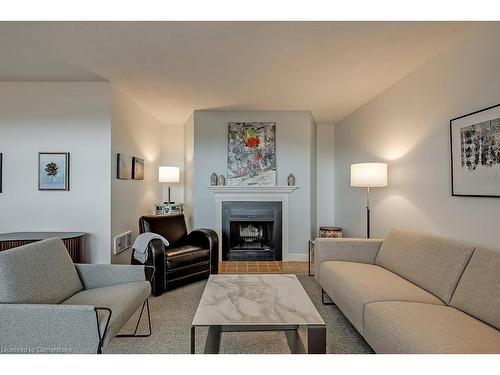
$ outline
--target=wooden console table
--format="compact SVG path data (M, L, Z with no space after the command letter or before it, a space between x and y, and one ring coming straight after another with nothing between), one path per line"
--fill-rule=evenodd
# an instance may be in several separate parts
M85 233L79 232L13 232L11 233L6 233L0 234L0 251L9 249L50 238L55 238L53 237L61 238L65 245L74 263L83 263L84 239Z

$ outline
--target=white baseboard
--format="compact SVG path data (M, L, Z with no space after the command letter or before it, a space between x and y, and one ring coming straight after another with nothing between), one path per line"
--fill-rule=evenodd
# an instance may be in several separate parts
M306 253L301 254L289 253L288 256L288 261L308 261L308 254Z

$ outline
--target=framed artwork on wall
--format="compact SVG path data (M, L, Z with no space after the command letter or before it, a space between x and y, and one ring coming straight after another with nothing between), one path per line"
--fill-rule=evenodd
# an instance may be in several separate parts
M66 152L39 152L38 175L38 190L61 191L69 191L70 154Z
M500 197L500 104L450 120L451 162L452 196L493 197Z
M144 180L144 159L136 157L132 157L132 179L137 180Z
M276 122L228 122L228 185L265 186L276 186Z
M128 180L132 178L132 156L124 154L117 154L117 178L119 179L123 179Z

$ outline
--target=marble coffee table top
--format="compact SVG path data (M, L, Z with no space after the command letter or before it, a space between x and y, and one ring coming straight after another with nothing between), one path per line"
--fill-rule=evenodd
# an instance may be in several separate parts
M295 325L324 324L323 320L295 275L289 274L251 275L210 275L192 323L193 326L229 325Z

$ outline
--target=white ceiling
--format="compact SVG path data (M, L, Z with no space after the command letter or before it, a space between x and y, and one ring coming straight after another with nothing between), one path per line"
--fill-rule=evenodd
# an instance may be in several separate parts
M0 81L90 81L107 80L117 85L127 92L164 124L182 124L193 109L310 110L319 123L335 123L380 93L417 67L451 45L466 31L478 24L449 22L92 22L0 22Z

